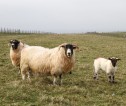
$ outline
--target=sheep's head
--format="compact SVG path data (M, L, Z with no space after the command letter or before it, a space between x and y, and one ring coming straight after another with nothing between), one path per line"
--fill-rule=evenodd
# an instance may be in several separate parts
M10 44L13 50L17 49L19 45L20 41L16 40L10 40Z
M71 58L73 54L73 50L78 48L78 46L76 45L64 43L65 44L61 44L60 47L62 47L66 50L65 51L66 56L70 58L70 56Z
M107 59L111 60L112 65L114 66L112 67L115 67L118 60L122 60L121 59L114 57L112 57Z

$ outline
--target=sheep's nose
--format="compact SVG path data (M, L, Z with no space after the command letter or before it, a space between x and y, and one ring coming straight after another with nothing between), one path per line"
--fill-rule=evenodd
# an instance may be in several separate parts
M67 56L70 57L71 55L71 50L69 49L67 49Z
M16 45L12 45L13 49L15 46Z
M12 48L15 49L16 49L16 46L12 44Z
M68 53L69 56L71 53Z
M66 54L69 56L71 56L71 53Z

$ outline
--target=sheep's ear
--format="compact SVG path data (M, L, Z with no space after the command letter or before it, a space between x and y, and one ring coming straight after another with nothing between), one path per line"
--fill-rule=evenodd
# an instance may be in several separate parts
M11 44L13 40L10 40L9 43Z
M73 49L78 49L80 48L76 45L73 45Z
M116 60L120 60L122 59L116 58Z
M9 42L8 45L9 46L11 46L12 40L9 40L11 41L7 41Z
M63 46L59 46L65 48L65 45L61 45Z
M112 60L112 58L107 58L110 60Z
M59 45L59 47L65 47L67 43L62 43L64 44Z

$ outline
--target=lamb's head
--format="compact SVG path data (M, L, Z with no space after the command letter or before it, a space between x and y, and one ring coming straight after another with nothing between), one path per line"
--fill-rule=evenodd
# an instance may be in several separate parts
M77 45L64 43L65 44L61 44L60 47L63 47L65 49L65 53L68 58L72 57L73 53L73 50L78 48L78 46Z
M111 60L112 65L114 66L112 67L115 67L118 60L122 60L121 59L114 57L112 57L107 59Z
M13 50L17 49L20 43L20 41L13 39L15 40L10 40L10 44Z

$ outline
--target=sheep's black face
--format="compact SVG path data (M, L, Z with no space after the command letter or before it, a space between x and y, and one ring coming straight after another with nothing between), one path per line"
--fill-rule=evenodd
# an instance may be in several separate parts
M17 40L11 40L10 43L13 49L13 50L17 49L20 42Z
M112 61L111 62L114 68L116 65L118 60L122 60L121 59L113 57L108 59Z
M68 44L61 47L64 47L66 56L70 58L71 56L72 58L73 53L73 49L76 49L76 47L71 44Z
M67 56L68 57L72 57L73 53L73 46L69 44L65 46L65 53Z

